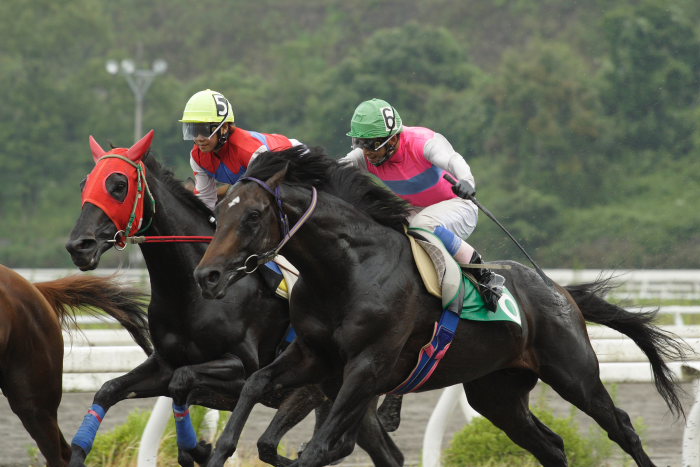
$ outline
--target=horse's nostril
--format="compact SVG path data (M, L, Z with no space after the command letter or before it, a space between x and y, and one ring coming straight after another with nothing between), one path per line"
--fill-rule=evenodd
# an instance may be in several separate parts
M221 276L220 272L216 271L211 271L207 276L207 282L211 284L215 284L219 282Z
M95 239L86 238L82 238L67 242L66 247L68 251L78 252L83 251L94 249L96 243Z

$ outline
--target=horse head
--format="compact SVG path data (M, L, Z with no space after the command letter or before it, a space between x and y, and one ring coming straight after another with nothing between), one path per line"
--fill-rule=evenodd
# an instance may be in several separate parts
M91 135L89 141L93 157L96 165L85 180L82 189L82 211L65 246L71 255L73 263L83 271L95 269L102 254L115 244L123 240L123 235L131 235L143 227L146 208L144 201L149 195L145 177L144 157L148 152L153 140L154 131L152 130L130 148L115 148L106 152Z
M228 193L216 206L217 230L214 240L209 246L194 272L194 276L199 284L205 298L223 298L227 286L254 271L261 264L272 259L274 249L284 234L277 224L286 222L286 218L279 195L280 186L284 179L287 168L283 168L264 181L244 177L231 187Z

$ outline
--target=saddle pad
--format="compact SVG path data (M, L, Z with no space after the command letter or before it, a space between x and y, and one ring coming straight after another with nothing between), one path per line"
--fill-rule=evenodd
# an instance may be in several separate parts
M299 272L287 259L280 255L276 255L273 261L278 265L283 277L283 278L276 291L277 295L285 299L289 299L292 289L298 278Z
M463 274L463 281L465 291L462 310L460 314L460 318L469 320L486 321L510 321L522 326L521 321L521 312L518 304L513 296L508 289L504 286L503 294L499 300L496 312L492 312L485 308L483 299L478 291L477 286L470 280L466 274Z

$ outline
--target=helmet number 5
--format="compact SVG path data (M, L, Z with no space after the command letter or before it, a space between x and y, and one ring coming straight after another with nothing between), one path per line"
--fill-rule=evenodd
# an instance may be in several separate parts
M383 118L385 123L386 131L392 131L396 124L394 112L392 107L385 107L381 109Z
M228 101L223 95L219 94L214 94L213 97L215 101L217 110L217 116L223 116L227 115L228 111Z

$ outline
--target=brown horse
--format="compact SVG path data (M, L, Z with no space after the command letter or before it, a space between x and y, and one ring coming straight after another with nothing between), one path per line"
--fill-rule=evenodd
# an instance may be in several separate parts
M74 308L86 306L99 308L119 321L128 331L140 347L148 354L152 352L145 313L142 307L144 296L137 290L117 285L115 279L95 276L72 276L52 281L33 284L11 269L0 265L0 388L6 397L13 412L18 416L51 467L68 465L72 453L59 428L57 420L57 410L62 396L63 342L62 329L67 324L75 321ZM96 313L93 309L85 309L89 312Z

